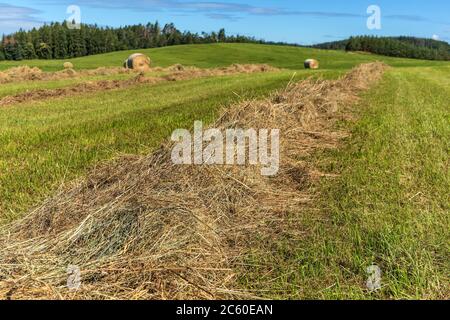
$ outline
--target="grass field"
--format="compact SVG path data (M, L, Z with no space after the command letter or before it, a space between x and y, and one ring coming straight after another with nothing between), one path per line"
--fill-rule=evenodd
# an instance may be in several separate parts
M123 153L147 153L162 141L175 128L191 126L193 120L211 120L218 109L240 99L262 96L286 85L295 73L297 80L311 77L336 78L355 64L373 58L366 55L355 55L337 54L345 63L333 60L334 52L324 52L320 56L334 66L320 71L308 71L303 69L303 58L311 54L310 49L242 44L169 47L143 50L150 55L157 66L166 66L178 63L205 68L225 66L235 63L266 63L287 69L280 73L222 77L187 81L175 84L144 85L135 90L121 89L110 92L85 94L81 97L66 97L4 107L0 114L0 151L0 221L10 221L20 216L37 201L46 197L61 184L81 175L98 161L109 159ZM0 97L41 89L53 89L67 87L88 81L126 79L131 75L120 74L45 81L27 81L2 84L0 88ZM131 52L117 52L102 55L85 57L72 60L76 68L95 68L105 66L118 66ZM50 60L34 60L15 62L0 62L0 70L17 65L36 66L47 71L61 70L62 61Z
M342 128L352 133L338 150L315 154L312 161L324 171L337 176L332 179L323 179L317 187L320 195L314 207L303 214L300 223L304 237L299 241L287 239L271 244L271 251L249 257L253 265L241 271L240 284L260 296L279 299L318 298L449 298L450 188L449 162L450 146L450 63L402 59L291 47L268 46L248 44L215 44L172 47L144 50L159 67L178 63L206 68L229 65L233 63L265 63L286 69L281 72L213 77L152 85L139 85L132 88L45 100L0 108L0 221L5 222L17 219L63 184L80 177L95 165L124 153L140 154L149 152L159 146L175 128L190 128L194 120L212 121L220 108L246 98L259 98L285 86L296 72L295 80L305 79L311 75L334 79L359 63L381 60L391 65L382 83L364 94L353 114L360 120L339 123ZM66 79L68 80L13 83L0 85L0 97L34 89L63 87L82 82L87 79ZM80 69L119 65L130 53L125 51L70 60ZM365 290L366 267L377 264L382 270L383 288L372 295ZM0 62L0 70L21 64L39 67L46 71L60 70L62 61L43 61ZM317 57L321 62L322 70L315 72L302 70L304 58ZM121 76L95 77L89 80L112 79Z
M38 81L30 81L14 82L1 84L0 89L0 98L11 95L15 95L21 93L25 91L31 91L41 89L51 89L62 88L71 86L89 81L114 80L123 80L131 78L136 75L126 74L119 74L117 75L95 76L89 76L77 78L71 78L58 80Z
M209 44L201 45L177 46L138 50L150 56L154 65L164 67L178 63L188 66L195 66L203 68L208 68L222 66L227 66L234 63L266 63L279 68L296 69L303 69L303 62L308 58L315 57L320 61L322 69L347 70L357 64L379 60L398 67L405 66L415 67L420 66L436 66L445 65L447 62L415 60L411 59L402 59L366 54L360 54L285 46L273 46L253 44ZM0 70L24 64L38 67L45 71L54 71L61 70L64 61L71 61L76 69L91 69L104 66L111 67L120 67L127 57L136 51L121 51L104 54L66 60L36 60L15 62L15 61L0 62Z
M254 98L286 85L293 76L291 72L200 79L155 85L142 85L131 90L125 89L43 101L5 107L0 113L1 130L0 135L0 189L3 218L10 220L15 218L38 199L42 199L63 182L80 175L98 161L108 159L121 153L145 153L156 147L176 128L190 128L195 120L211 121L219 109L241 98Z
M326 172L339 177L325 180L319 188L321 195L319 204L312 210L303 214L299 224L305 236L300 242L294 242L290 239L273 244L273 254L267 254L267 247L262 255L250 261L259 267L245 271L246 276L242 280L246 286L257 292L271 292L267 296L279 298L366 299L448 299L449 295L450 209L450 182L449 165L450 143L450 89L448 85L450 70L449 66L442 68L400 68L390 70L381 85L365 94L356 112L359 118L358 122L341 123L342 127L352 131L352 136L344 142L346 146L336 151L317 154L315 162ZM380 267L382 274L382 290L370 294L363 285L368 277L366 270L371 264Z

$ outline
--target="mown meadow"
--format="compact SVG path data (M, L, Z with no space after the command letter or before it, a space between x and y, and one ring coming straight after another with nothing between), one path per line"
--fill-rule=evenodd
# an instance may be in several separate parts
M224 76L155 84L142 84L129 88L56 98L0 107L0 223L6 223L22 217L61 186L81 177L98 164L125 154L145 154L159 147L175 128L191 128L195 120L214 121L220 109L244 99L261 99L292 81L299 81L312 76L335 79L357 64L380 60L391 66L380 84L361 95L361 100L353 109L353 121L342 121L338 126L351 133L337 150L320 152L312 156L311 162L334 178L324 178L316 188L319 195L314 207L305 211L300 222L304 236L299 242L288 239L259 248L248 260L252 262L240 271L240 285L258 296L280 299L318 298L333 299L353 298L360 299L385 298L405 299L449 298L449 248L450 177L449 173L450 135L450 63L390 58L373 55L292 47L249 44L213 44L169 47L141 50L152 58L154 65L164 67L178 63L203 68L226 66L235 63L264 63L284 69L278 72ZM124 79L128 75L117 75L58 80L0 84L0 97L37 89L70 86L87 80ZM77 69L119 66L131 52L124 51L70 60ZM0 71L18 65L36 66L45 71L61 71L63 61L49 60L15 62L0 62ZM382 289L374 293L368 292L365 283L369 265L378 265L382 272ZM303 61L311 56L321 61L321 69L316 72L303 70Z

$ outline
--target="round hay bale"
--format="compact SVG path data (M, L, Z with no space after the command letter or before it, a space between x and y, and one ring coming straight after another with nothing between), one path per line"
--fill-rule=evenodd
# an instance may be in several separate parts
M70 62L64 62L63 67L66 69L73 69L74 67L72 63Z
M304 63L304 67L307 69L318 69L319 67L319 61L314 59L307 59Z
M130 69L141 71L146 71L150 69L150 66L151 62L150 58L143 54L139 53L135 53L135 54L130 55L126 61L125 60L124 66L125 68Z

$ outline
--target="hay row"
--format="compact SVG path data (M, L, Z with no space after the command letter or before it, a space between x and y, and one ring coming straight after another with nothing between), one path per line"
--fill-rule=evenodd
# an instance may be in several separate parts
M40 101L45 99L69 96L116 89L125 88L139 84L144 82L142 76L138 76L129 80L111 80L91 81L66 87L54 89L40 89L22 92L15 95L7 96L0 99L0 106L7 106L32 101ZM160 82L163 80L156 78L146 78L145 83L155 83Z
M226 110L213 127L222 128L279 128L281 132L281 168L278 176L271 178L260 176L260 168L253 166L175 166L170 161L171 143L167 144L159 150L145 157L129 156L96 168L85 179L63 189L24 218L0 229L0 297L14 299L35 298L58 299L189 299L251 298L255 295L238 289L236 272L249 250L259 248L288 232L295 234L288 226L286 218L300 214L305 205L311 202L314 194L310 187L312 181L321 175L304 160L305 156L321 148L334 148L345 133L331 130L341 111L357 101L357 93L367 88L381 78L385 65L378 63L360 65L341 79L333 81L305 81L291 85L266 100L243 102ZM66 286L68 265L78 265L81 270L82 285L78 291L70 291Z
M30 67L25 65L25 66L14 67L0 72L0 84L27 81L44 81L59 80L89 76L95 76L123 74L129 74L134 73L134 71L121 68L111 68L101 67L96 69L76 71L72 68L67 68L63 70L55 72L45 72L36 67Z
M41 81L60 80L72 78L80 78L88 76L104 76L122 74L137 74L139 71L124 68L112 67L100 67L96 69L75 71L73 68L67 68L63 70L55 72L44 72L40 69L36 67L21 66L8 69L4 71L0 71L0 84L27 81ZM260 65L256 64L237 64L227 67L211 69L202 69L194 67L186 67L179 64L167 67L168 68L157 67L150 69L150 71L159 72L176 72L186 74L191 72L194 73L200 73L204 70L210 70L205 73L210 73L213 75L240 73L267 72L272 71L276 71L279 69L263 64Z
M185 67L181 65L177 65L166 68L158 68L155 70L168 73L158 77L154 76L150 77L146 76L142 73L131 79L125 80L110 80L90 81L62 88L52 89L40 89L22 92L15 95L6 96L0 99L0 106L7 106L19 103L73 95L131 87L140 84L153 84L170 81L177 81L194 79L203 77L216 76L223 76L237 74L244 74L266 72L272 72L279 71L279 69L266 65L238 65L236 64L228 67L208 69L202 69L194 67ZM98 72L99 70L87 71L88 72Z

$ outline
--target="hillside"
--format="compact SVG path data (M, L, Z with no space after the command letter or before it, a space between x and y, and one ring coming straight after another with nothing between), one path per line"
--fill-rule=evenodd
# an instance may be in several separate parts
M424 38L408 37L384 37L363 36L351 37L350 39L313 45L314 48L334 50L361 51L388 56L419 59L436 60L450 60L450 46L447 42Z
M406 59L402 59L373 55L356 54L337 51L322 50L310 48L255 44L245 44L228 43L224 44L184 45L149 49L121 51L65 60L40 60L0 61L0 70L22 65L27 65L31 67L38 67L45 71L54 71L61 70L64 61L71 61L76 69L92 69L100 67L121 67L125 59L134 52L141 52L148 55L152 60L154 66L164 67L178 63L188 66L194 66L204 68L227 66L234 63L266 63L276 67L295 70L304 69L304 61L309 58L317 58L321 64L321 69L334 70L346 70L360 63L376 61L382 61L393 66L399 66L442 65L442 62L429 62Z

